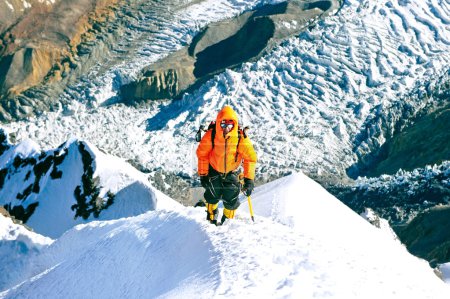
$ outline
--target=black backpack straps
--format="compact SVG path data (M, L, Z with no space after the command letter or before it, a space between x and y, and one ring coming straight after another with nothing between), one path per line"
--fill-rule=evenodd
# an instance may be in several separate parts
M243 130L239 125L238 130L238 140L236 150L235 158L235 162L237 162L238 156L238 150L239 144L242 138L243 139L244 139L248 137L247 132L248 129L249 131L249 126L244 127Z
M216 129L215 126L213 126L211 134L212 150L214 149L214 142L216 133Z
M200 142L202 138L202 135L201 135L204 130L204 126L202 125L201 124L196 134L195 139L198 142Z
M240 127L238 127L238 140L236 148L235 158L235 162L237 162L238 158L238 150L239 144L242 138L245 138L244 133Z
M207 130L214 129L215 131L215 126L216 122L215 121L211 121L207 129Z
M205 128L202 124L196 134L195 138L197 142L200 142L202 138L202 134L201 136L202 131L208 132L207 131L212 130L211 134L212 148L213 150L214 148L214 142L216 131L215 121L211 121L206 131Z

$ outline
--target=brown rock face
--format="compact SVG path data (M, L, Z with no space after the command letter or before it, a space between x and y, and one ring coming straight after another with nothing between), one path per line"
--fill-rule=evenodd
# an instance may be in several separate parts
M18 94L30 87L40 83L50 70L55 62L59 60L61 56L60 50L55 47L48 47L47 49L33 48L21 48L13 54L6 57L5 58L0 65L5 73L2 81L0 77L1 84L0 89L6 91L11 94Z
M77 47L80 43L93 39L95 34L94 27L99 23L106 22L114 16L113 6L121 0L63 0L47 1L29 0L26 8L22 1L10 1L8 6L5 1L0 1L1 16L3 17L0 22L0 101L10 98L23 92L28 89L45 81L50 82L61 79L72 68L76 67L73 61L77 54Z
M129 90L125 92L133 94L136 98L145 99L145 97L159 97L170 98L176 95L178 91L178 74L179 70L173 69L165 69L167 70L152 71L148 73L148 75L135 84L128 85Z
M164 59L156 64L153 65L154 68L147 68L143 70L144 75L139 80L126 85L122 88L122 93L125 103L132 104L134 100L159 99L167 99L176 97L181 91L189 87L192 82L195 81L193 60L182 51L177 54L183 53L183 55L178 55L178 59L168 60Z
M10 217L10 215L6 209L4 209L1 205L0 208L0 215L1 215L5 217Z

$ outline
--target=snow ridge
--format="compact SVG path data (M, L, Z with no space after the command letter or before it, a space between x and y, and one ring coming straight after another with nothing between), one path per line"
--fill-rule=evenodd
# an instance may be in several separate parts
M256 223L252 224L243 201L237 219L221 227L215 227L205 221L203 209L179 206L164 210L152 211L134 217L109 221L96 221L78 226L70 230L36 256L31 267L22 274L23 283L0 292L0 298L28 297L31 293L46 297L78 297L115 298L148 296L169 298L252 297L268 296L275 298L295 297L308 298L404 298L448 298L450 290L433 272L427 263L412 256L400 244L353 212L313 181L300 173L273 182L255 190ZM287 208L278 212L275 206Z
M54 241L51 239L34 233L25 228L24 226L13 223L12 219L0 215L0 258L2 261L2 274L0 277L0 291L21 282L21 278L30 265L31 261L38 256L39 252Z
M121 159L104 154L90 144L72 137L56 149L45 151L38 149L32 141L25 141L9 148L0 158L1 187L0 192L0 204L7 207L10 212L21 219L38 232L53 237L58 237L68 229L80 223L94 219L115 219L128 216L134 216L159 207L169 207L177 204L161 195L158 203L156 199L160 192L156 190L149 184L146 176Z

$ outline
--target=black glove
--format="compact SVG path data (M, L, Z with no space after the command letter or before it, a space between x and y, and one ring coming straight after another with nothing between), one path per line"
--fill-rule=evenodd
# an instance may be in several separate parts
M210 184L210 181L208 176L206 175L204 176L200 176L200 178L201 186L206 189Z
M243 191L246 196L250 196L254 188L254 181L252 179L244 178Z

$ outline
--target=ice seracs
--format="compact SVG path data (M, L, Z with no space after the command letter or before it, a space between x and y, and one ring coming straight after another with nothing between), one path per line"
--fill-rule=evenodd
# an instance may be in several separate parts
M345 169L355 163L357 158L353 151L365 153L386 140L380 120L396 123L395 115L387 113L402 102L415 114L426 105L433 105L433 98L424 97L415 99L408 94L424 89L427 84L438 86L437 80L450 62L448 19L449 10L446 5L433 0L418 2L396 2L383 0L375 2L357 1L346 1L337 15L326 19L299 36L290 39L254 63L245 64L241 69L222 73L201 86L195 93L185 95L182 101L170 103L153 103L150 108L136 108L119 106L99 107L93 110L80 107L74 115L63 116L62 112L48 113L31 120L36 126L26 126L23 121L7 125L21 139L37 135L39 144L44 147L54 147L63 142L71 132L112 154L128 159L139 157L142 166L151 171L160 167L170 174L181 172L194 175L190 162L193 145L192 137L200 122L205 123L226 103L234 106L246 123L252 125L251 134L260 151L261 178L271 175L280 176L300 168L296 162L301 161L303 171L314 175L320 167L323 173L338 177L346 175ZM183 40L186 44L204 25L255 7L260 1L221 2L209 10L209 2L201 2L177 12L177 21L167 24L167 28L144 44L137 57L127 58L126 62L113 68L103 76L93 76L88 85L96 92L86 93L85 83L81 83L72 91L78 100L88 102L96 99L84 97L94 94L104 101L103 90L111 96L117 83L142 67L180 48ZM355 142L356 136L367 138Z

